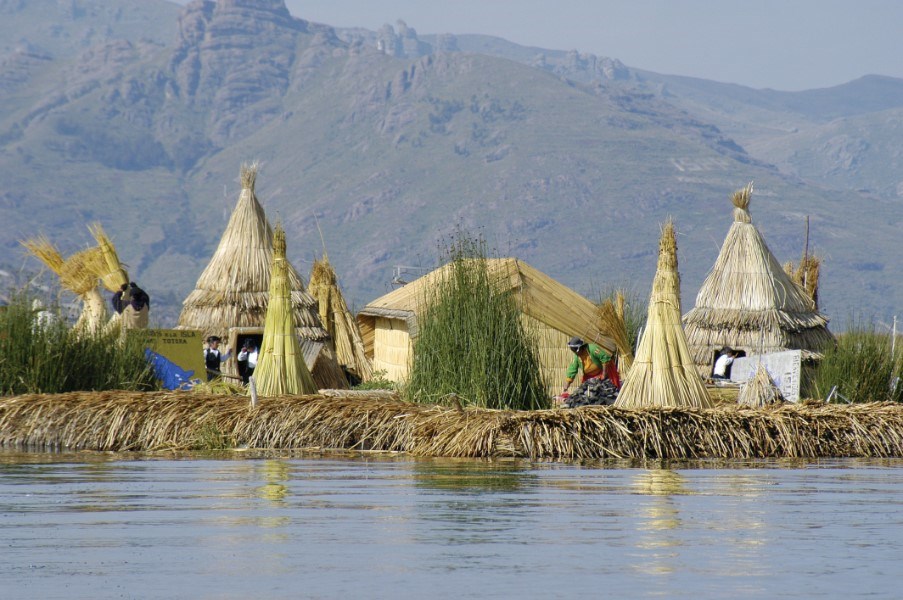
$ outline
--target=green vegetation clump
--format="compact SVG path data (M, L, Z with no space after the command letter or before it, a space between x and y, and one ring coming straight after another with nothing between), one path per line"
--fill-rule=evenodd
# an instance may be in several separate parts
M397 383L387 379L387 370L376 370L373 373L371 378L367 381L358 384L352 387L355 390L397 390Z
M877 333L874 326L860 323L852 326L846 333L838 336L836 345L827 350L817 369L814 385L817 397L827 398L835 385L842 398L832 397L834 402L879 402L886 401L903 402L903 348L896 348L896 357L892 356L892 336Z
M549 403L541 375L538 345L524 325L516 300L510 293L499 291L499 286L488 269L485 242L460 234L447 250L449 266L445 276L425 294L418 320L418 332L414 341L411 374L405 391L410 400L433 403L461 403L488 408L524 410L546 408Z
M34 304L35 297L26 291L11 293L10 303L0 313L0 395L14 395L32 393L62 393L76 391L96 391L116 389L133 390L156 389L157 385L154 374L145 357L146 340L140 335L131 335L122 340L117 332L88 332L73 330L62 317L59 307L39 308Z
M231 437L225 434L215 422L205 422L199 426L195 432L189 449L202 451L217 450L227 450L236 447Z

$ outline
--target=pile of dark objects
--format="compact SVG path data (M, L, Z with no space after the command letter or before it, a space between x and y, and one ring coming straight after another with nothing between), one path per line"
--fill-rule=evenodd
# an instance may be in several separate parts
M571 395L564 400L563 406L567 408L574 408L582 406L597 405L612 405L617 398L619 389L608 379L602 379L594 378L582 383Z

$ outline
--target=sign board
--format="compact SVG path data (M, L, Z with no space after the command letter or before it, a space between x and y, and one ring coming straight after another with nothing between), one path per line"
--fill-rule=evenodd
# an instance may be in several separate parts
M734 360L731 369L731 380L738 383L742 383L753 377L760 363L764 365L775 384L780 390L786 400L790 402L798 402L800 398L801 352L797 350L788 351L738 358Z
M190 389L194 384L206 381L206 369L203 354L202 332L195 330L149 329L141 331L148 336L149 343L145 353L163 387L167 389Z

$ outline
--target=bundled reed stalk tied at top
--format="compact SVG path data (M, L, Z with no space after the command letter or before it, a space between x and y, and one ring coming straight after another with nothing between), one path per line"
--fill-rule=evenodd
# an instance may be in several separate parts
M106 289L110 292L115 292L121 289L121 285L129 283L129 278L119 259L118 254L112 242L98 222L89 228L101 251L102 262L96 274L100 279Z
M658 264L649 305L647 321L633 365L614 405L624 408L653 407L712 407L712 402L698 373L688 348L681 322L679 274L677 268L677 249L673 223L670 219L664 226L662 231Z
M714 265L697 294L695 307L684 317L687 338L695 361L701 371L709 372L714 352L725 346L744 351L749 355L798 349L819 354L835 340L827 328L827 319L818 312L814 300L787 275L753 224L748 209L753 188L750 184L732 195L734 219Z
M65 259L51 242L44 235L39 237L21 242L26 249L59 276L61 286L81 299L83 303L83 308L75 327L81 331L95 332L100 329L106 317L106 304L98 289L98 271L103 263L102 250L98 247L88 248L78 252Z
M599 307L600 330L607 332L616 344L618 352L618 372L622 378L626 376L634 360L633 349L630 342L625 317L625 300L624 295L621 291L617 291L614 296L614 301L610 298L605 300Z
M286 248L285 231L278 225L274 233L273 252L273 261L270 281L269 300L265 320L263 338L254 375L258 393L266 396L312 394L317 392L317 388L305 363L296 331L291 295L287 274Z
M795 266L791 260L784 264L784 269L793 282L800 286L811 299L816 309L818 308L818 293L821 258L814 255L807 255L802 258L799 265Z
M262 398L256 410L249 410L246 397L168 392L138 393L121 391L0 397L0 446L106 451L146 451L205 447L199 440L214 431L226 446L271 449L309 448L405 452L415 456L458 457L503 457L580 460L613 458L696 459L702 458L903 457L903 405L896 403L845 405L799 405L788 403L762 409L732 405L714 409L676 408L619 409L610 407L585 407L573 410L509 411L410 404L384 395L344 395Z
M372 368L366 353L358 323L350 311L338 285L336 274L324 250L323 259L314 261L308 284L308 291L318 302L321 321L333 341L338 362L345 366L363 381L369 381L372 377Z
M759 364L757 368L754 376L741 386L738 398L738 403L743 406L760 407L773 404L779 404L784 402L783 394L775 384L767 370L763 364Z

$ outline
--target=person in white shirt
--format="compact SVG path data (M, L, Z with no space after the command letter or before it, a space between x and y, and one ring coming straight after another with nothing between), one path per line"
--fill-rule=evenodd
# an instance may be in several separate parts
M241 350L237 356L238 367L242 380L245 384L249 383L249 379L255 370L258 358L258 348L252 339L246 339Z
M712 377L715 379L728 379L729 377L730 367L738 354L736 351L729 347L726 347L722 349L720 354L715 363Z

